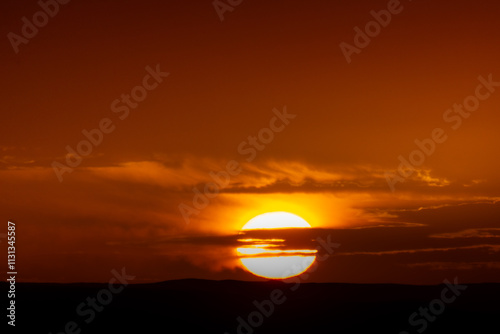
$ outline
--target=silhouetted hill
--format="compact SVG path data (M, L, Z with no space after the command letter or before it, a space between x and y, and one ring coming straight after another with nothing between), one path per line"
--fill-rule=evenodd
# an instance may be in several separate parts
M470 284L457 296L444 285L428 286L415 286L388 284L375 284L302 283L298 285L274 281L263 282L219 281L189 279L147 284L128 285L121 292L111 293L108 284L51 284L17 283L16 333L212 333L223 334L246 333L399 333L405 330L411 333L418 333L427 322L425 333L488 333L498 332L500 311L500 284ZM433 308L437 316L428 311L428 321L423 314L415 316L413 327L409 322L409 317L421 308ZM7 284L3 281L0 285L1 291L7 291ZM93 309L89 304L99 296ZM237 321L238 317L245 320L246 325ZM100 301L107 303L112 298L108 305L101 306ZM113 289L119 290L119 283Z

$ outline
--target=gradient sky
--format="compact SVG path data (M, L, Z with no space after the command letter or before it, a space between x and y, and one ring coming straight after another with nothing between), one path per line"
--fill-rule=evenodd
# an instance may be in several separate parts
M447 110L475 93L481 76L500 83L500 6L497 1L401 1L402 11L347 63L339 45L343 42L354 45L355 28L374 20L369 11L387 9L387 1L244 1L220 19L211 1L72 1L59 7L59 12L15 53L7 36L11 32L21 34L23 15L30 19L40 8L36 1L5 0L0 4L1 26L2 121L0 125L0 204L3 220L17 221L19 280L39 282L109 281L111 269L124 267L141 282L188 278L257 280L238 265L234 252L238 230L255 215L270 211L289 211L305 218L320 238L330 237L340 245L334 256L319 265L308 281L340 282L436 284L456 276L463 282L500 282L500 193L499 160L500 88L493 87L488 97L457 127L443 118ZM85 138L81 131L95 129L103 119L110 118L115 128L60 182L51 164L65 162L67 145L74 147ZM237 161L241 170L187 225L179 210L179 204L193 205L193 187L200 189L231 161ZM417 147L414 141L428 139L435 128L442 128L446 137L413 173L391 191L385 173L397 173L400 155L407 159ZM148 67L170 73L122 120L110 104L142 83ZM237 148L264 128L283 109L296 116L251 160Z

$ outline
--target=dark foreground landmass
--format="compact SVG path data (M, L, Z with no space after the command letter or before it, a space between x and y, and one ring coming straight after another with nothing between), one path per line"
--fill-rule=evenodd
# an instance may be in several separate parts
M213 281L205 280L178 280L152 284L132 284L119 291L119 285L114 286L115 292L109 292L109 284L38 284L18 283L16 287L16 326L14 332L10 327L8 332L27 333L228 333L383 333L418 332L431 333L498 333L500 328L500 284L467 284L467 289L454 291L445 285L428 286L303 283L299 285L276 282ZM0 285L1 291L7 291L7 284L3 281ZM413 313L413 325L408 321ZM5 325L8 320L3 314ZM8 312L3 306L4 314Z

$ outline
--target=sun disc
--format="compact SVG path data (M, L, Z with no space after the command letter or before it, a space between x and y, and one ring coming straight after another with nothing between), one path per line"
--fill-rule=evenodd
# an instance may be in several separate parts
M299 275L306 271L315 262L317 249L296 249L280 248L286 243L286 239L257 239L247 238L238 240L244 242L244 246L236 248L236 252L244 269L257 276L272 279L283 279ZM252 230L265 229L295 229L311 228L310 224L302 218L292 213L278 211L266 213L257 216L248 221L240 230L244 233Z

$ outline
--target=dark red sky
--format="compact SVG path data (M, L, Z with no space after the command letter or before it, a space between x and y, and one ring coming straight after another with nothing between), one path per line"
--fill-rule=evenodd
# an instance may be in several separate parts
M310 281L351 282L439 283L455 276L466 282L498 281L500 276L499 135L500 87L485 86L483 80L500 81L500 6L497 1L400 1L401 11L348 63L339 46L342 42L354 44L355 26L363 28L373 18L370 12L386 9L388 1L244 1L221 19L210 1L72 1L59 7L59 12L16 52L7 38L10 32L20 35L24 16L31 19L40 8L36 1L5 0L0 4L1 26L2 121L0 125L0 183L2 220L14 219L18 226L18 259L24 281L108 281L111 269L125 267L141 281L156 281L179 278L257 279L240 268L234 256L235 234L252 216L269 211L289 211L304 217L322 237L329 235L341 245L336 254L311 274ZM193 187L200 189L212 179L208 173L222 171L230 160L238 161L241 172L186 224L178 205L193 205ZM59 181L52 163L65 163L68 145L74 149L85 138L81 131L97 128L103 119L111 120L113 128L71 172L64 173ZM437 127L446 139L391 191L385 176L398 174L399 155L408 160L418 141L430 138ZM111 103L144 82L148 67L168 73L127 116L114 112ZM297 116L250 160L248 137L257 135L282 110ZM449 109L478 93L486 96L466 118Z

